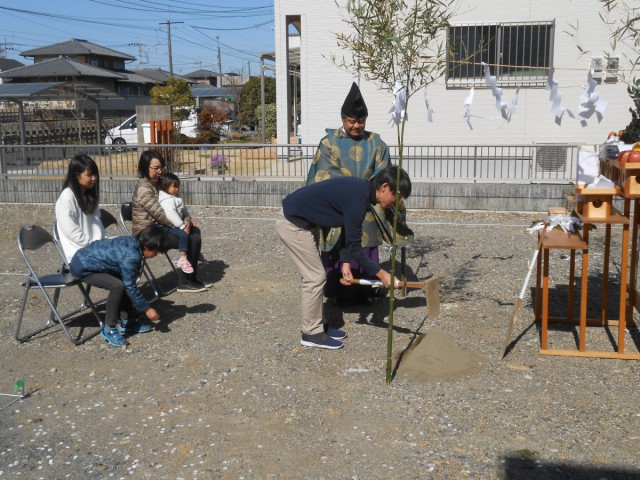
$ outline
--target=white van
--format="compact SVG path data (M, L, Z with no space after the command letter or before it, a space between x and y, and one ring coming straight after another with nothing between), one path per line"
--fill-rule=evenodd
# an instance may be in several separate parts
M104 140L105 145L114 145L115 150L120 151L126 148L126 145L138 144L137 123L135 114L120 125L109 130ZM197 120L198 110L195 108L190 108L189 115L185 120L174 122L174 130L179 129L180 135L192 138L197 137ZM144 139L144 143L150 143L150 123L142 124Z
M124 146L128 144L138 144L136 114L133 115L120 125L109 130L104 140L104 145L115 145L117 151L124 149Z

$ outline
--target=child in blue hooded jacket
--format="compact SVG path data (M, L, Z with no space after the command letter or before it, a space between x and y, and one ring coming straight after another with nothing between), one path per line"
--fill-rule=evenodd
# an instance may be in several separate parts
M135 236L123 236L95 241L75 253L69 265L71 274L85 283L108 291L104 326L100 335L112 345L121 347L128 343L121 333L144 333L151 330L151 325L131 319L117 321L120 311L129 312L132 308L144 314L150 320L159 320L158 311L153 309L137 287L137 280L141 271L143 258L147 259L155 257L159 253L168 251L167 234L159 225L151 225Z

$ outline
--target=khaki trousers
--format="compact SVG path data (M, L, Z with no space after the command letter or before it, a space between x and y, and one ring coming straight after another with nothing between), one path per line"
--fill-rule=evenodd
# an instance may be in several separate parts
M295 264L302 277L302 333L310 335L324 333L323 320L323 290L326 279L325 271L319 256L317 245L319 234L319 229L305 230L295 225L286 219L281 210L276 222L276 232L283 243L289 255Z

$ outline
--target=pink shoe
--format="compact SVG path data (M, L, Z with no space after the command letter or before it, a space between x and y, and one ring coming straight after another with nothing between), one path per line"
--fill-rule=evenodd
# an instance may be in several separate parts
M194 272L194 270L191 264L185 255L184 257L181 256L178 261L177 264L180 269L185 273L190 274Z

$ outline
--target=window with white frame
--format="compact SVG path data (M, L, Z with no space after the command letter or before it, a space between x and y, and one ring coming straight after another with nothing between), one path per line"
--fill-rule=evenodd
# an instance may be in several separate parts
M502 86L543 86L546 82L549 68L553 66L554 21L544 22L524 22L454 25L448 28L448 37L447 86L469 86L484 84L484 73L482 62L490 65L491 74L497 77L498 84Z

